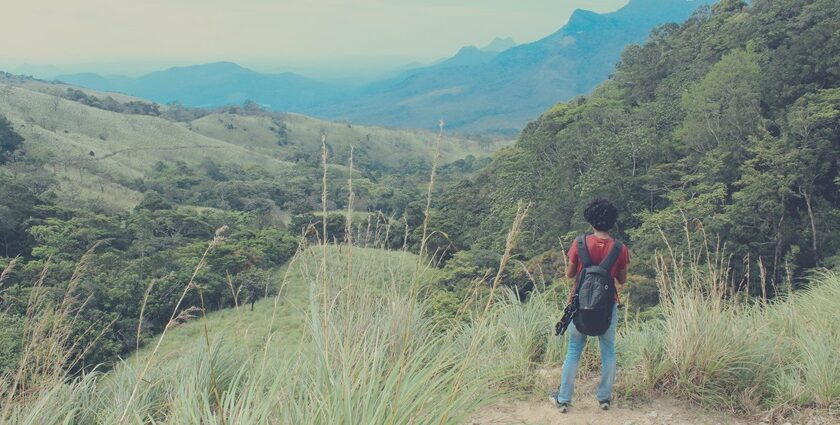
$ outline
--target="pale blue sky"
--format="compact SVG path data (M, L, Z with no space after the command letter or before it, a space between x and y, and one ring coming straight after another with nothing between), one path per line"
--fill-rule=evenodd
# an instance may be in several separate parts
M382 65L430 61L453 54L462 45L484 45L497 36L512 37L519 43L530 42L549 34L563 25L575 8L582 8L600 12L612 11L626 4L625 0L255 0L4 0L4 19L0 28L0 66L18 66L22 64L52 64L66 67L102 66L106 64L181 64L228 60L269 71L311 67Z

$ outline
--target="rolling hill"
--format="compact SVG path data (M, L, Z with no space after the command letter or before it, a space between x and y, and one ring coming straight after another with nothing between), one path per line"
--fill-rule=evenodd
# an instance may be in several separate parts
M120 76L103 76L91 73L58 76L57 79L76 85L100 90L126 93L165 104L176 101L195 107L210 107L234 104L238 105L249 99L254 100L274 110L283 111L307 111L318 103L338 97L345 88L315 81L294 73L268 74L259 73L229 62L217 62L193 66L176 67L151 73L135 78Z
M281 175L293 176L312 172L320 160L320 133L326 133L332 161L340 169L347 164L351 145L355 150L356 168L364 173L398 173L406 163L430 164L437 135L426 131L392 129L351 125L347 123L323 121L296 114L247 114L223 110L202 112L198 118L180 122L157 116L121 113L89 106L69 99L66 93L74 87L4 74L0 81L0 114L5 115L25 140L24 147L27 157L41 161L61 182L63 196L72 199L96 200L119 209L131 208L142 196L133 188L133 182L144 177L156 163L181 161L194 168L206 160L247 168L257 166ZM441 162L446 163L469 156L487 157L501 142L445 136L441 144ZM117 102L146 102L141 99L118 94L86 91L97 99L113 98Z

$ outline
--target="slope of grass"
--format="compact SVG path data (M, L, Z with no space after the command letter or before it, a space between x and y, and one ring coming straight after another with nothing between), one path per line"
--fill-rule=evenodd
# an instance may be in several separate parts
M253 312L236 309L174 328L166 337L171 342L156 351L150 347L105 375L90 374L73 382L46 388L29 403L8 404L3 412L3 421L15 423L233 423L248 424L277 423L300 424L345 423L349 424L460 423L472 412L505 392L492 389L503 376L468 347L496 344L466 332L444 333L426 316L424 303L416 297L415 284L428 276L414 255L358 248L321 247L305 251L282 273L280 294L275 302L261 302Z
M101 199L118 207L133 206L139 195L129 189L121 196L119 188L126 189L120 182L143 177L157 161L171 161L180 160L196 166L206 159L224 162L259 164L269 169L282 169L291 167L289 163L254 153L242 147L195 133L178 124L155 117L121 114L90 107L54 96L13 86L0 85L0 112L13 122L16 131L25 138L24 146L28 156L45 161L55 173L65 172L61 187L68 200L77 196L94 201ZM108 180L101 185L108 186L115 196L100 196L95 183L91 187L90 180Z
M323 252L313 248L299 254L290 264L273 274L272 283L278 293L276 297L263 298L255 303L253 311L246 305L209 313L204 320L193 319L173 329L160 349L165 354L173 353L180 356L179 351L189 350L203 341L205 326L210 340L217 341L227 340L248 348L262 347L267 341L271 341L272 347L295 346L301 338L306 319L308 302L310 297L310 284L316 277ZM408 287L418 259L416 255L399 251L384 251L379 249L354 247L349 254L345 246L327 246L328 269L335 279L348 281L347 256L352 255L353 267L349 269L349 281L358 282L362 285L383 290L386 283ZM148 350L142 350L137 354L142 357Z
M269 155L286 156L291 151L307 151L319 155L321 133L327 134L327 142L332 149L331 160L345 165L352 145L358 162L364 157L365 166L375 169L384 169L390 167L399 167L403 160L422 160L428 162L434 156L436 135L428 131L355 125L343 122L328 122L293 113L282 114L281 119L264 116L248 116L225 113L214 113L188 123L189 128L203 135L236 144ZM489 156L497 149L513 142L504 140L474 139L445 135L441 141L441 162L447 163L473 155L480 158ZM285 126L287 134L278 148L278 141L282 138L278 133L280 126Z
M628 394L648 396L660 392L665 392L702 405L744 413L754 413L767 411L786 412L807 408L836 412L840 402L840 326L835 313L840 307L840 274L826 273L817 276L809 289L772 301L737 301L725 299L718 288L725 288L711 275L694 267L693 278L659 273L663 318L626 328L621 339L625 370L624 388Z
M59 177L61 197L69 202L91 201L123 211L136 205L142 195L127 186L128 182L143 178L158 161L170 162L183 161L193 168L208 159L221 164L234 164L243 168L258 166L272 173L302 173L293 170L294 162L303 156L310 161L304 167L316 167L320 156L320 133L326 132L332 151L330 158L334 170L343 169L348 162L350 146L356 148L357 168L367 167L395 174L407 173L402 164L428 164L433 155L436 134L424 131L362 127L322 121L290 113L278 121L270 117L227 114L212 114L188 123L178 123L154 116L123 114L87 106L57 96L69 86L30 80L4 80L0 85L0 112L12 122L16 131L25 138L24 148L28 157L45 163L48 170ZM464 138L444 137L441 147L443 163L473 155L484 158L506 142L480 142ZM288 141L282 145L278 144L280 122L288 127ZM137 100L115 95L121 101Z
M278 297L258 302L253 312L244 306L198 318L169 329L159 350L150 345L106 374L89 374L70 382L47 385L33 395L4 406L2 421L9 423L162 423L299 424L462 423L476 410L501 398L542 395L548 388L539 370L561 365L566 342L550 332L565 295L561 287L534 294L522 304L512 291L500 290L488 305L486 291L479 290L479 301L466 302L461 318L443 326L434 320L419 285L435 279L435 271L422 266L415 255L354 247L318 246L302 252L274 278L280 290ZM774 303L723 300L712 291L712 277L698 273L688 275L659 271L664 295L662 318L622 327L619 334L619 377L617 397L653 397L663 392L695 403L743 413L788 412L811 407L830 413L840 402L839 326L833 313L840 307L840 276L830 273L818 277L812 288ZM589 344L582 361L582 376L593 376L598 371L597 344Z

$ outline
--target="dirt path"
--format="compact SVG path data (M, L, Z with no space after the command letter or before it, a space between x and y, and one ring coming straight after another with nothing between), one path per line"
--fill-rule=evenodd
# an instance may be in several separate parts
M654 425L751 425L760 423L736 417L726 412L712 412L672 399L658 399L645 403L634 404L620 399L615 400L610 410L601 411L595 399L595 387L598 379L597 375L579 376L577 381L575 398L568 413L562 415L547 397L549 389L554 388L559 380L560 370L538 370L538 382L533 397L527 400L510 400L501 402L480 411L466 423L470 425Z
M560 374L560 369L547 370L543 369L538 371L533 396L526 400L506 400L495 404L478 412L465 422L465 425L771 425L840 425L840 415L828 416L826 412L803 410L791 417L771 419L767 417L763 420L735 416L731 412L707 410L675 399L664 397L641 403L630 402L619 398L613 402L611 409L607 411L600 410L595 399L595 388L598 379L598 375L579 376L576 385L576 394L569 412L562 415L548 398L549 390L556 387Z
M478 413L468 423L472 425L567 425L684 425L746 425L758 422L750 422L721 413L708 412L671 400L659 400L639 406L629 406L618 403L608 411L601 411L594 399L584 399L576 402L567 414L561 414L546 397L544 402L538 400L506 402L495 405Z

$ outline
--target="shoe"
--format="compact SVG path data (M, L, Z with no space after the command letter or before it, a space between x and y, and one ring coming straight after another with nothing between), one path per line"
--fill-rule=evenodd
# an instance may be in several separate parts
M610 406L610 400L602 400L604 401L599 401L599 405L601 409L602 410L607 411L605 410L609 410Z
M550 399L553 405L554 403L555 407L557 407L561 414L562 413L567 413L569 408L569 403L567 402L562 402L558 401L557 396L557 394L554 390L549 396Z

